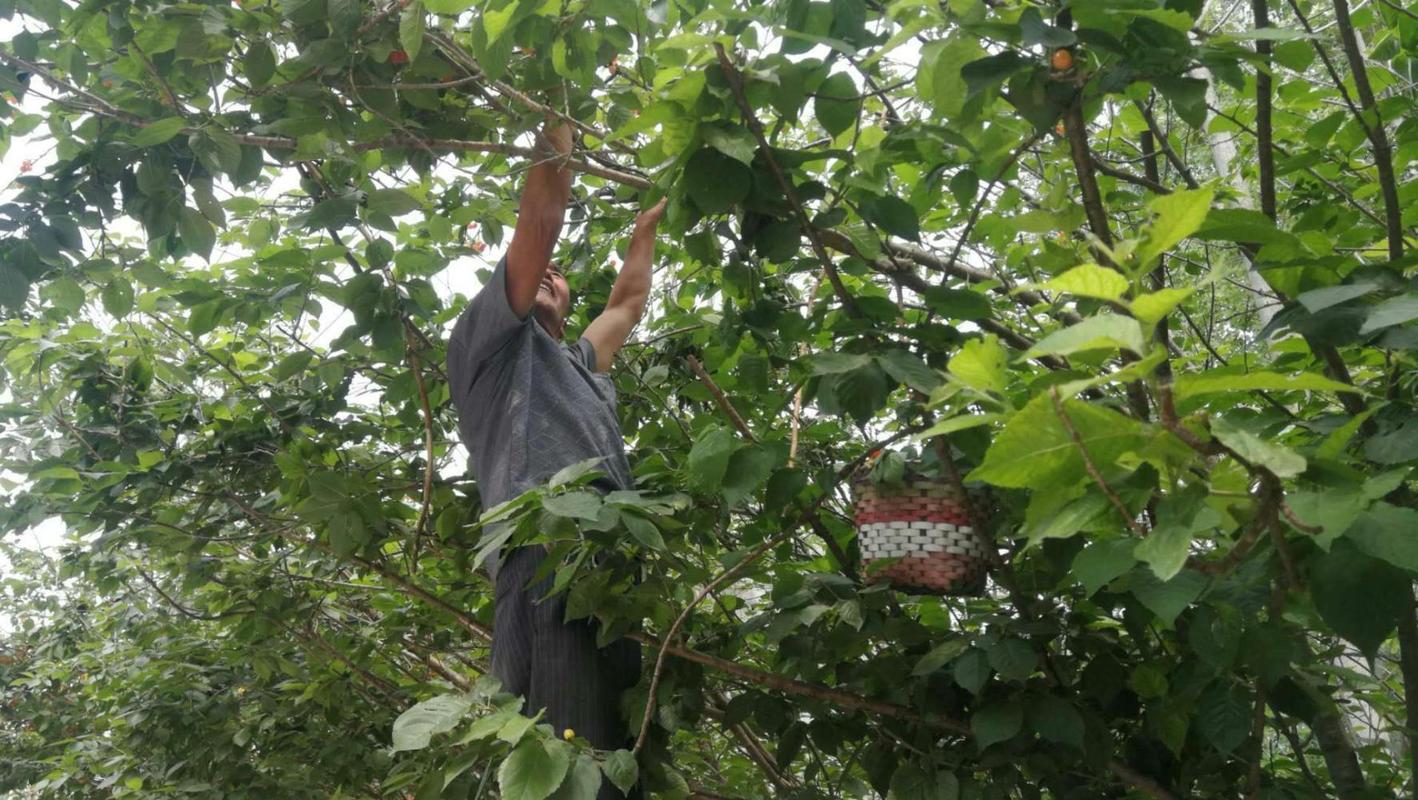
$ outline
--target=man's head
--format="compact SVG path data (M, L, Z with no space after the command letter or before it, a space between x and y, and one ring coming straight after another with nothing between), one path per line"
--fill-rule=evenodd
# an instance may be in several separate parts
M566 320L570 307L570 294L568 285L558 265L554 262L550 262L539 286L533 306L533 313L538 323L554 338L559 339L563 337Z

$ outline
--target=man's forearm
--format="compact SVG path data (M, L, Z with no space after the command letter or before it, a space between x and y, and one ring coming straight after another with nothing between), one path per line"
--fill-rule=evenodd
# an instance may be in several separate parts
M652 285L652 269L655 243L655 228L637 226L628 245L624 263L614 284L608 305L626 307L638 312L636 318L642 313Z
M510 306L518 316L525 317L531 308L560 234L570 196L573 174L563 163L572 146L572 135L568 126L560 124L548 125L539 135L536 148L538 158L528 173L520 200L517 222L507 254L507 293Z

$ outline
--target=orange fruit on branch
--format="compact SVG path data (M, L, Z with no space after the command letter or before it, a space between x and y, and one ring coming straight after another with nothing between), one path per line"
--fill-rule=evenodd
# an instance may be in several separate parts
M1066 48L1059 48L1054 50L1050 57L1050 63L1053 69L1057 71L1066 71L1072 68L1075 62L1073 53Z

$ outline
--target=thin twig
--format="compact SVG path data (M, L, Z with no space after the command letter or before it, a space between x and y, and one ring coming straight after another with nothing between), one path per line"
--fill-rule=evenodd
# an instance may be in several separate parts
M741 76L722 45L716 42L715 47L720 65L743 118L758 142L765 161L793 211L803 232L807 237L832 287L848 314L855 317L861 315L855 302L843 283L817 229L811 222L792 184L774 158L762 126L746 97Z
M745 438L751 442L757 443L758 439L726 396L694 355L688 355L684 359L698 379L707 389L721 410L729 419L734 426Z
M1148 533L1140 525L1115 491L1107 482L1093 461L1079 433L1069 417L1056 387L1051 387L1049 393L1057 415L1081 456L1086 471L1121 515L1130 530L1139 536L1145 537Z

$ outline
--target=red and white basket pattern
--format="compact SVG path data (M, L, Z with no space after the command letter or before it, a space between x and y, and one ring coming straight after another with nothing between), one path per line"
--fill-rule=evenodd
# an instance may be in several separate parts
M888 581L897 589L916 592L974 594L983 589L987 558L985 547L971 524L964 498L950 486L932 481L918 479L903 487L888 487L865 483L857 485L856 521L861 555L871 581ZM894 560L889 564L873 569L873 561Z

